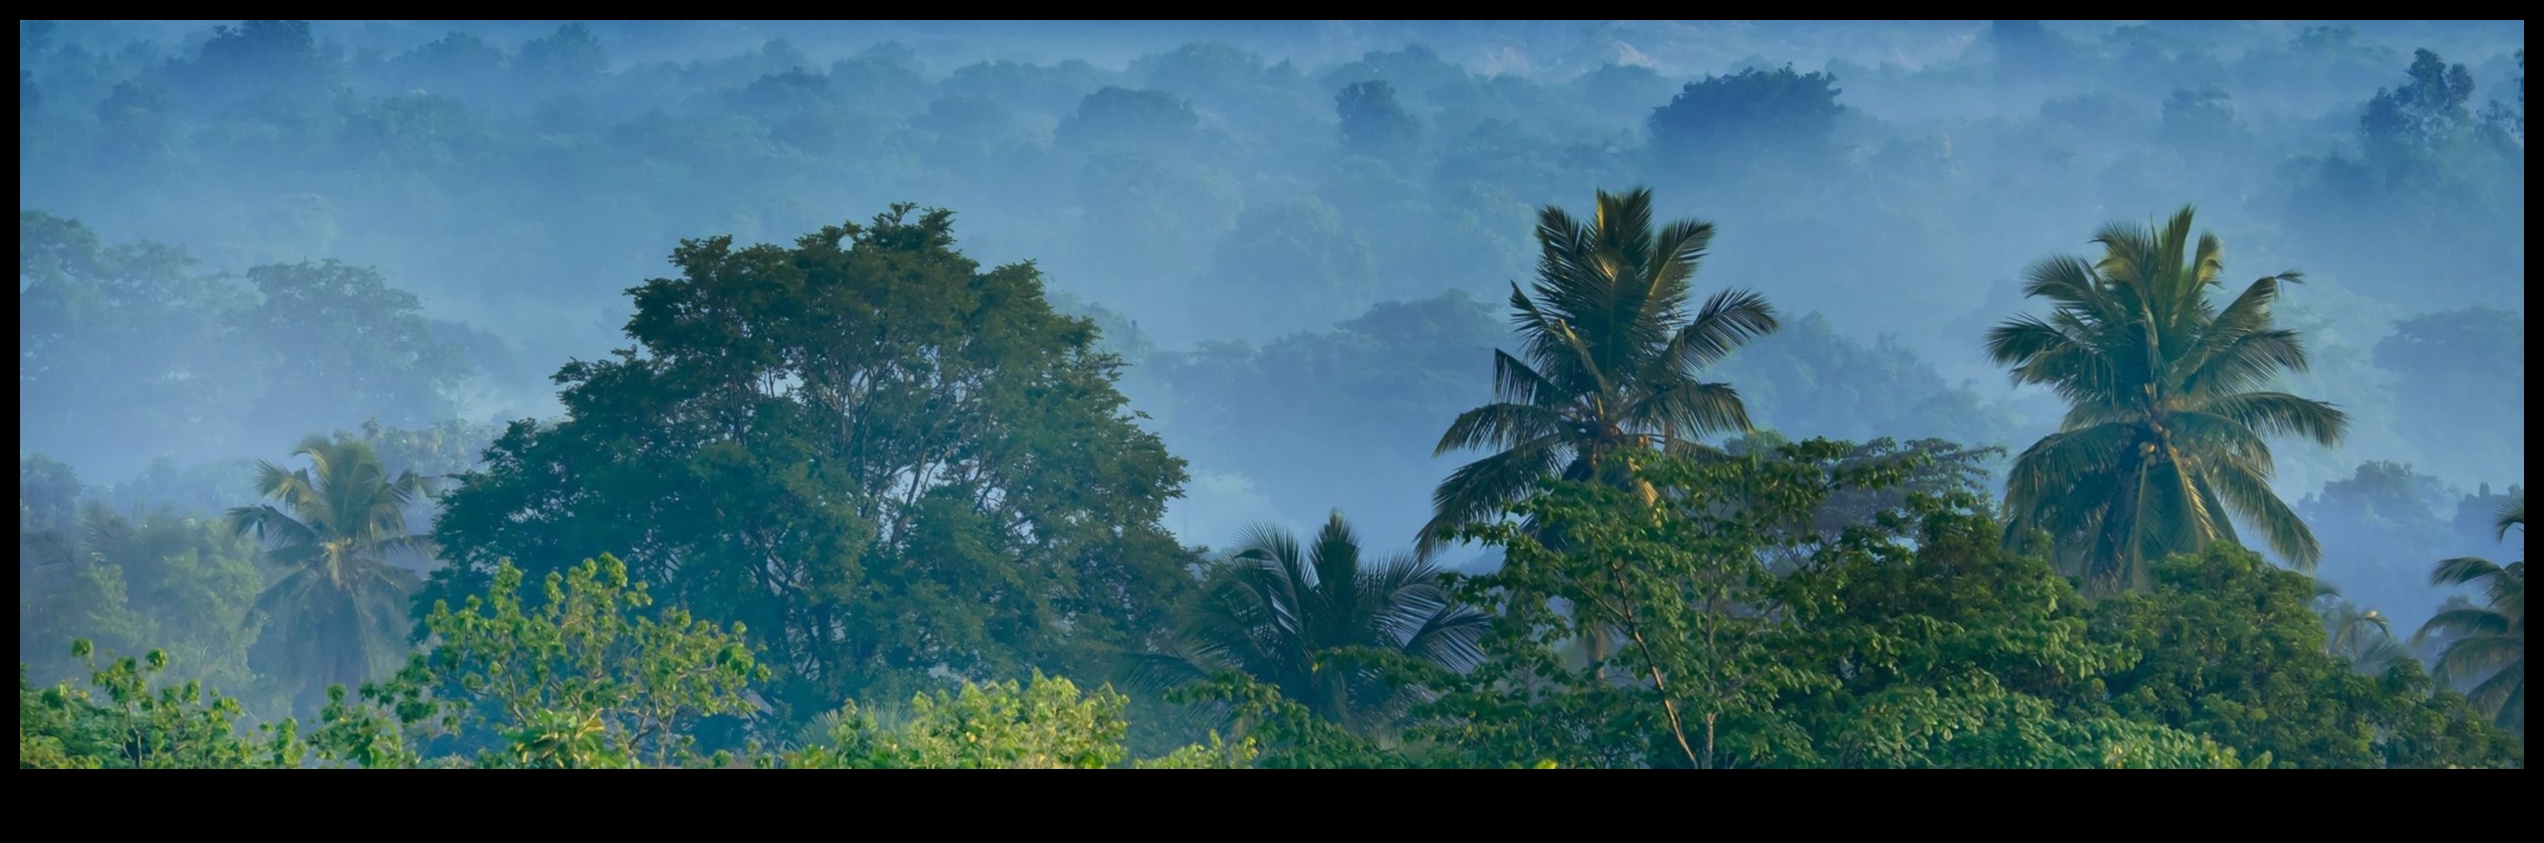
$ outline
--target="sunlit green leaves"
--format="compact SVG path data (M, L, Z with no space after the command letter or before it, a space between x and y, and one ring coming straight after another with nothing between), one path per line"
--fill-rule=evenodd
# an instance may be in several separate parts
M888 720L853 704L843 707L833 729L818 743L778 756L777 763L793 768L1088 769L1122 766L1129 756L1122 743L1128 727L1121 715L1128 700L1106 687L1084 694L1069 680L1035 674L1029 682L964 683L959 690L921 694L912 700L905 716ZM1193 745L1137 766L1191 768L1247 766L1254 754L1251 741L1225 742L1214 734L1207 745Z

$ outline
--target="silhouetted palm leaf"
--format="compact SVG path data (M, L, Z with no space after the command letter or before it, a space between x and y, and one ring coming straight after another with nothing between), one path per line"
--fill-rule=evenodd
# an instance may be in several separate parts
M2503 727L2523 736L2523 559L2503 565L2473 556L2441 560L2430 575L2433 586L2475 586L2485 597L2485 606L2454 608L2435 614L2414 637L2417 642L2435 634L2447 637L2445 648L2432 671L2437 679L2452 684L2475 682L2467 697ZM2523 533L2523 490L2515 490L2502 507L2494 525L2502 541L2513 527Z

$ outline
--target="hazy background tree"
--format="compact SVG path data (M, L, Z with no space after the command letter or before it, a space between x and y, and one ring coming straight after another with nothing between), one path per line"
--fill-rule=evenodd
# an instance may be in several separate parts
M1335 97L1336 110L1341 122L1343 149L1348 154L1361 155L1399 166L1410 164L1421 143L1421 124L1398 102L1394 87L1384 80L1373 80L1346 85Z
M664 242L706 230L777 241L862 208L915 199L964 209L975 251L995 262L1035 257L1058 288L1125 314L1169 352L1326 327L1376 302L1425 300L1453 288L1483 297L1529 270L1532 213L1588 185L1655 183L1673 216L1704 215L1732 234L1713 269L1737 277L1779 277L1776 303L1868 348L1890 334L1905 374L1964 387L2029 437L2051 427L2054 401L1990 378L1974 337L2020 295L1999 254L2048 251L2099 220L2195 199L2252 260L2310 268L2318 359L2338 384L2381 384L2393 374L2366 360L2395 317L2481 305L2522 313L2522 104L2521 23L2129 22L1430 24L1416 23L1067 25L250 22L27 21L21 28L22 206L87 221L110 241L182 243L208 273L306 261L376 268L454 338L496 336L519 366L498 372L474 339L452 413L473 422L556 414L549 364L607 353L625 312L619 280L647 275ZM1231 319L1205 288L1221 245L1249 210L1322 203L1367 244L1370 297L1300 324ZM2306 393L2342 403L2360 421L2342 454L2285 455L2282 480L2309 491L2372 459L2409 462L2463 489L2523 480L2480 471L2482 453L2523 433L2505 419L2462 437L2425 436L2394 418L2407 405L2365 387ZM432 423L363 410L248 436L235 431L262 387L223 388L179 449L28 442L116 485L164 453L178 468L275 453L309 430ZM1310 518L1354 490L1329 482L1347 463L1295 458L1270 468L1198 461L1197 472L1267 491L1180 501L1196 523ZM1192 148L1084 149L1081 113L1105 87L1167 97L1190 111ZM2465 97L2430 170L2376 170L2360 120L2380 90L2402 114ZM1402 163L1338 154L1345 88L1384 82L1422 139ZM1675 168L1758 156L1740 137L1826 125L1807 166L1776 153L1707 181ZM1909 431L1815 431L1771 411L1767 391L1864 390L1877 381L1788 385L1742 375L1761 421L1797 433L1926 435ZM250 355L242 342L167 355L189 361ZM1178 453L1235 450L1161 427ZM1371 530L1421 519L1355 506ZM2434 87L2414 69L2419 48L2443 57ZM205 388L131 377L117 390ZM1732 149L1706 158L1667 152L1689 142ZM1673 127L1653 123L1695 83ZM2208 133L2223 105L2241 132Z
M406 516L431 490L427 482L410 471L391 474L368 442L356 438L312 436L293 452L309 466L288 471L274 463L259 463L255 491L271 503L233 508L226 517L232 530L264 544L263 559L282 573L255 600L256 620L270 625L277 654L272 668L296 679L304 705L331 685L354 686L390 671L403 660L410 625L409 601L419 583L415 559L430 552L421 531L411 530Z

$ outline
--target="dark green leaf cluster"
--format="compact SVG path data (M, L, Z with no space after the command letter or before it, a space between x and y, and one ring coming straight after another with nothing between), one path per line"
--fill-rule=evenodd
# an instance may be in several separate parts
M1468 533L1507 549L1504 569L1460 583L1459 595L1492 615L1480 667L1464 675L1426 677L1438 700L1419 709L1413 733L1466 766L2221 767L2495 767L2522 764L2522 746L2463 697L2433 684L2408 657L2369 676L2329 651L2311 580L2226 543L2154 564L2151 590L2092 602L2040 557L2007 550L2001 524L1967 493L1915 494L1831 533L1810 528L1812 517L1838 489L1889 487L1918 472L1918 455L1849 464L1850 445L1812 442L1705 462L1664 461L1641 472L1659 493L1650 499L1605 484L1553 481L1511 511L1530 520L1476 525ZM1591 636L1610 636L1613 650L1585 646Z
M487 451L487 466L448 495L435 535L451 565L433 575L432 598L455 600L480 589L504 557L542 573L592 547L619 548L633 575L656 585L658 597L706 617L747 623L778 677L771 704L798 717L853 697L922 687L930 670L973 676L1089 669L1165 630L1164 611L1188 585L1185 552L1157 525L1166 501L1180 491L1184 465L1131 420L1114 385L1118 359L1095 350L1092 324L1053 313L1031 263L984 270L954 250L951 213L899 206L866 225L832 226L788 246L736 247L728 237L686 242L672 257L683 275L638 286L627 332L635 345L606 360L572 362L557 373L568 415L557 424L517 423Z
M2492 726L2459 695L2434 687L2415 660L2396 660L2382 676L2358 675L2345 661L2327 653L2325 632L2310 608L2317 590L2305 575L2271 566L2249 550L2219 543L2197 555L2174 556L2151 567L2152 588L2095 605L2092 620L2096 636L2138 652L2135 663L2104 678L2108 709L2117 716L2160 723L2205 735L2250 754L2267 753L2279 764L2301 767L2369 767L2502 766L2523 758L2520 743Z

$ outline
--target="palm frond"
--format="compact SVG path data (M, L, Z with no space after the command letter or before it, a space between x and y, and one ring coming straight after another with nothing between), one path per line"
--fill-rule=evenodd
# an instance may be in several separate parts
M1499 349L1495 349L1495 395L1497 401L1534 406L1545 406L1552 401L1560 401L1562 390L1557 385L1523 361Z
M2475 557L2458 557L2442 560L2431 573L2430 582L2431 586L2487 586L2492 582L2507 575L2503 567L2486 559Z
M1772 307L1760 294L1743 290L1722 290L1707 299L1695 318L1672 336L1657 361L1671 373L1689 375L1714 365L1753 339L1772 333L1780 327Z
M2327 447L2338 445L2347 428L2348 416L2332 404L2280 392L2245 392L2194 401L2190 409L2221 416L2260 434L2301 436Z
M1719 433L1751 430L1752 426L1743 402L1735 389L1726 383L1683 382L1660 391L1647 394L1622 414L1623 419L1645 430L1665 429L1673 431L1670 441Z
M1417 540L1417 553L1426 557L1444 541L1440 534L1472 522L1513 501L1533 487L1539 478L1551 474L1563 450L1559 440L1552 435L1516 444L1504 451L1475 461L1452 472L1434 492L1434 516Z
M2321 551L2315 537L2299 516L2270 488L2267 478L2245 466L2221 463L2204 467L2203 478L2215 487L2236 515L2257 529L2272 549L2298 569L2311 571L2320 559Z
M2522 530L2524 523L2524 509L2525 497L2523 488L2512 492L2507 501L2503 502L2495 519L2495 529L2499 540L2505 540L2507 532L2514 528Z
M1556 434L1562 426L1562 418L1554 411L1543 407L1510 403L1497 403L1486 405L1461 413L1443 434L1434 451L1434 457L1472 448L1493 447L1507 448Z

